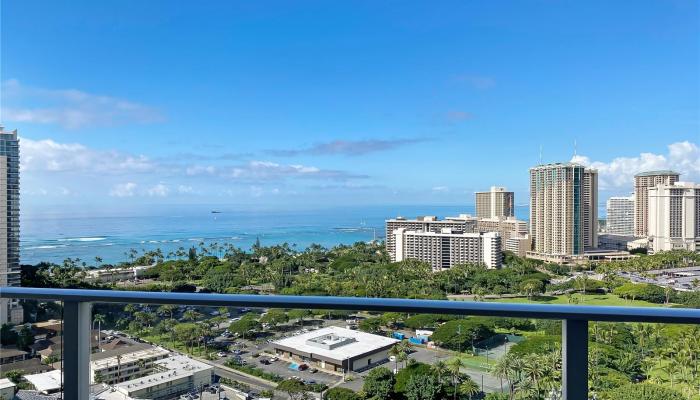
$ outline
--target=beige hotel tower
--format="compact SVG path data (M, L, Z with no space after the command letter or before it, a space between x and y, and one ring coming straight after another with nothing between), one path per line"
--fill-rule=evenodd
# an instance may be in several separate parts
M676 172L668 170L662 170L658 171L653 171L643 172L635 175L634 180L634 236L639 237L645 237L649 236L649 189L661 185L673 185L680 180L680 174Z

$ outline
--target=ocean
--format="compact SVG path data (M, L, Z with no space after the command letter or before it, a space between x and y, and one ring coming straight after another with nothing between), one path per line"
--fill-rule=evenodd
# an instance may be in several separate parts
M413 217L420 215L453 216L461 213L474 214L474 206L403 206L338 207L314 210L276 211L245 211L199 206L166 208L156 211L115 215L23 215L21 221L21 264L35 264L43 261L60 263L67 258L79 258L91 265L97 255L106 263L116 263L128 260L127 253L132 249L149 251L159 248L166 254L181 247L187 249L202 242L208 245L212 243L229 244L248 250L258 237L262 245L271 245L287 242L300 251L313 243L327 247L384 238L384 219L398 216ZM516 216L521 219L528 219L528 207L516 207Z

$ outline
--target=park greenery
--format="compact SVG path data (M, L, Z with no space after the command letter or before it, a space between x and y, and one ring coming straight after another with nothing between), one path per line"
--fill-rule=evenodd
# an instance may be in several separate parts
M463 299L487 301L557 302L573 304L652 305L675 307L700 307L700 292L679 292L653 284L630 283L619 272L633 272L644 275L651 270L687 266L700 262L700 255L681 251L645 255L626 261L570 267L533 261L506 254L504 268L495 271L475 264L458 265L446 271L433 272L429 265L413 260L392 263L380 243L358 243L328 249L315 245L300 251L286 244L264 247L256 243L250 251L215 244L164 254L159 251L127 253L127 260L118 265L103 265L98 257L93 264L71 258L59 265L45 263L22 267L22 282L28 286L163 291L419 298L424 299ZM700 399L700 327L646 324L590 323L589 384L598 399ZM361 313L359 329L384 336L397 329L433 329L432 341L443 349L456 355L474 352L480 344L499 335L516 334L526 339L510 348L506 356L487 362L490 373L504 381L502 393L490 393L485 399L543 399L560 389L561 365L561 330L559 322L505 318L463 317L431 314ZM359 394L333 387L323 395L328 399L382 399L415 400L484 398L479 387L463 372L467 365L454 366L465 358L453 357L448 364L429 365L408 361L406 348L391 349L404 368L397 374L381 366L370 371ZM215 350L209 347L226 320L224 308L214 317L197 308L179 309L172 306L153 307L132 304L127 306L95 305L105 325L115 327L152 342L205 358ZM252 312L227 326L230 332L248 341L263 340L282 327L301 326L314 319L346 318L348 311L272 310L262 315ZM140 282L118 284L87 282L84 272L92 268L116 269L137 265L153 265ZM283 385L291 398L300 398L307 389L257 368L231 362L229 366ZM26 302L25 309L32 319L59 315L60 309L47 303ZM2 342L24 348L31 344L27 333L2 330ZM602 277L598 280L576 272L589 271Z

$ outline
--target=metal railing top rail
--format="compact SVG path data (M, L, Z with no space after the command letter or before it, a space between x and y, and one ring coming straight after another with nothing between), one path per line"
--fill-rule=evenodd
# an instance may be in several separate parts
M100 290L36 288L23 287L1 287L0 298L51 300L70 302L166 304L219 307L224 306L345 310L366 311L388 311L414 313L447 314L589 321L630 322L695 324L700 324L700 309L649 307L594 306L578 305L556 305L435 300L317 296L253 295L241 295L197 293L151 292Z

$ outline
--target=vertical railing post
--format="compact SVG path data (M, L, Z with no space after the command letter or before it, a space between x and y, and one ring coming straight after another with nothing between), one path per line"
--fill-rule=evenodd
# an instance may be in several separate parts
M63 375L64 399L71 400L88 400L90 392L90 365L91 343L91 302L64 301L63 355Z
M563 320L562 333L562 392L564 400L588 400L588 321L584 320L571 320Z

